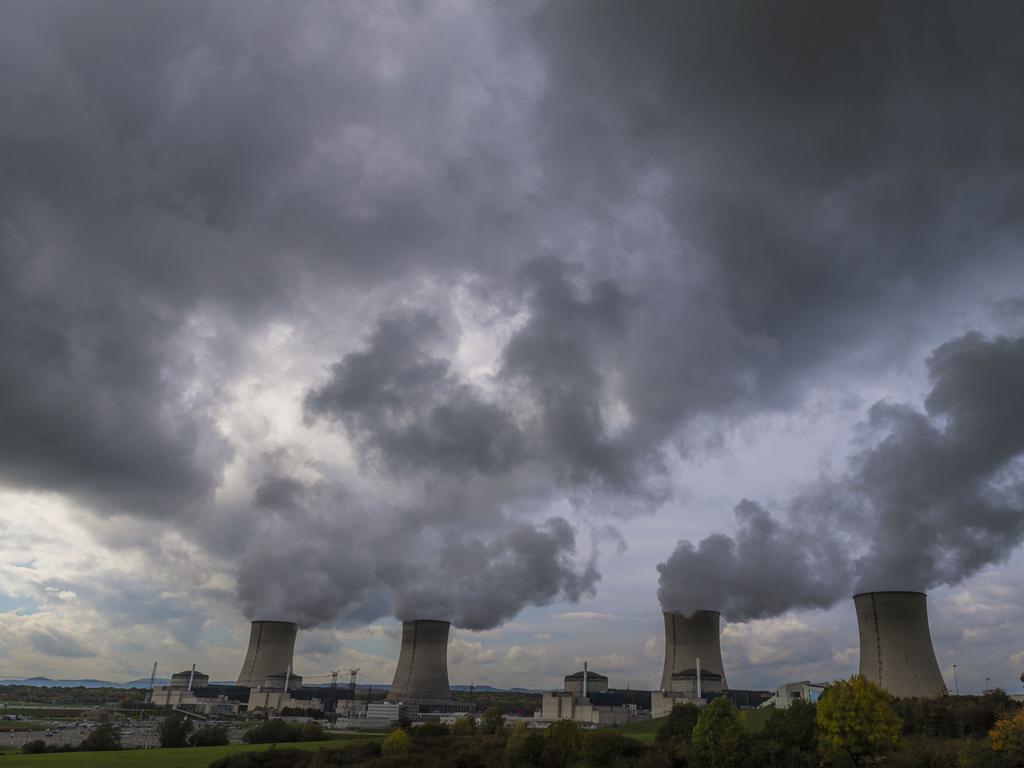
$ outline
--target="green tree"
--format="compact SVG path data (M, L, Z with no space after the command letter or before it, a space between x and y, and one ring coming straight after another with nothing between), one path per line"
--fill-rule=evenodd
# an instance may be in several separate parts
M504 718L502 710L497 707L491 707L483 713L479 726L480 733L484 735L492 735L501 730L504 726Z
M627 738L609 729L597 729L586 733L580 751L583 765L587 768L611 768L617 764L623 763L628 759L637 757L645 751L643 745L636 741Z
M40 754L48 752L47 745L45 741L41 739L37 739L29 741L22 745L20 750L22 754Z
M691 748L692 763L700 768L736 768L742 761L745 734L736 708L729 699L723 696L714 699L701 711L692 733Z
M226 746L230 743L227 728L223 726L216 726L208 725L195 730L189 738L189 744L196 747L215 746Z
M381 750L384 755L407 755L411 749L412 741L408 733L403 728L395 728L383 741L381 745Z
M1013 765L1024 765L1024 710L1020 710L1015 715L998 721L989 734L993 750L1001 754Z
M657 732L655 741L659 744L687 744L691 742L692 734L701 710L695 705L688 703L674 705L665 721Z
M475 719L471 716L465 716L457 719L453 722L449 729L452 736L463 736L472 735L476 730L476 724Z
M846 754L857 767L872 757L885 754L898 744L902 730L902 723L893 708L891 695L859 675L855 675L848 681L837 681L826 688L817 705L817 721L819 749L825 758Z
M574 762L579 756L583 740L583 734L578 725L572 720L563 719L554 723L544 730L543 734L544 742L544 748L541 763L546 768L561 768Z
M545 745L544 739L538 731L529 728L523 723L519 723L512 730L506 743L503 759L503 765L507 768L539 768Z
M300 733L299 729L282 720L266 720L251 728L243 736L243 740L247 743L252 744L275 743L286 743L300 741Z
M173 712L162 721L159 731L160 746L164 748L175 748L187 746L189 736L193 727L192 721L181 713Z
M79 748L83 751L106 751L121 749L120 739L120 735L110 723L102 723L83 739Z
M759 739L763 746L766 764L778 768L807 768L817 764L817 730L815 705L801 700L795 700L787 708L774 710L767 721Z

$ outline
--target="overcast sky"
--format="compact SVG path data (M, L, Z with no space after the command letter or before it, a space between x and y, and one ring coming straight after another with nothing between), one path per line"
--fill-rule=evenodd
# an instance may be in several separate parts
M365 682L391 682L402 617L452 620L452 682L551 688L586 659L615 686L655 687L662 662L661 610L721 609L728 678L739 688L848 676L858 667L852 593L865 589L927 590L935 651L950 688L957 663L961 692L996 684L1019 692L1024 656L1024 110L1024 7L1017 3L509 2L195 2L11 0L0 10L0 676L131 678L197 666L217 680L237 675L252 617L300 622L297 671L315 682L332 669L359 666Z

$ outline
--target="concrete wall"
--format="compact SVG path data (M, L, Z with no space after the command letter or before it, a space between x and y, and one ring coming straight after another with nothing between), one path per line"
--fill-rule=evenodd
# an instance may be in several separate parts
M707 684L719 689L728 687L721 655L720 638L720 612L709 610L698 610L691 616L675 613L664 613L665 631L665 655L660 689L664 691L673 690L673 676L694 669L699 658L702 671L720 675L720 680L706 680Z
M854 596L860 639L860 674L896 697L937 697L946 693L947 689L937 663L931 639L927 613L926 594L918 592L891 592L862 593Z
M447 664L447 648L450 624L444 621L427 620L403 621L402 643L396 672L387 699L391 702L412 702L447 701L451 700Z
M278 621L252 621L248 649L236 685L253 688L264 685L268 676L286 672L293 663L293 654L298 628L295 623Z

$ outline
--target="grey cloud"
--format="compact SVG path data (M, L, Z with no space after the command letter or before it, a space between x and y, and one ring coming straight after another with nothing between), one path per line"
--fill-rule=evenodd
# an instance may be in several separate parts
M465 628L484 629L505 622L529 604L543 605L558 599L576 600L593 592L598 576L594 554L588 562L578 563L575 530L562 517L536 523L506 520L499 509L487 509L485 501L448 488L443 493L427 491L414 509L366 508L367 503L336 487L320 484L305 489L303 506L289 512L286 525L245 541L246 552L238 557L240 594L248 616L287 618L307 627L326 622L366 622L391 613L401 618L440 618Z
M761 506L745 501L736 508L738 533L732 537L716 533L695 546L684 540L661 566L659 596L666 611L717 607L736 620L777 615L794 608L827 607L857 591L893 589L923 590L958 583L989 565L1005 560L1024 538L1024 409L1019 394L1024 386L1024 338L986 338L974 332L939 346L927 360L932 384L923 413L909 406L880 402L870 408L862 439L869 443L851 456L848 470L839 478L827 478L789 502L784 521L774 520Z
M365 349L350 353L332 367L329 381L309 393L304 403L308 419L323 417L339 420L359 443L393 469L438 469L458 472L473 469L486 473L504 471L520 461L523 439L511 417L474 387L451 373L449 360L432 356L424 348L442 336L437 318L423 311L388 316L380 320Z
M70 634L56 628L46 628L29 632L27 637L29 642L35 650L45 655L72 658L85 658L95 656L96 653Z
M692 451L701 426L714 430L735 416L797 403L822 365L864 349L878 370L903 363L905 326L948 311L947 298L973 300L966 274L1002 291L1022 274L1015 257L1021 197L1020 8L870 4L559 3L381 7L311 2L293 6L103 1L82 6L45 2L4 4L0 13L0 318L0 476L5 484L63 492L97 512L156 516L241 570L240 591L249 611L294 608L303 621L369 619L389 609L413 578L400 557L424 545L429 566L443 549L478 540L521 592L495 602L496 621L527 601L587 593L597 571L572 557L575 542L542 521L566 499L596 528L598 512L648 510L665 499L662 459L669 450ZM304 350L342 347L323 381L300 381L310 424L338 423L364 463L359 491L347 489L341 472L311 482L254 460L219 427L252 346L277 321L288 325ZM961 388L979 388L938 356L932 362L938 388L927 413L879 405L870 421L897 444L960 462L945 480L957 492L935 508L935 524L957 521L964 506L982 510L964 548L928 533L933 562L914 562L915 575L968 571L1001 552L994 529L1013 537L1013 474L984 475L1014 442L979 447L970 430L991 430L959 409ZM451 361L459 329L443 311L412 315L401 307L446 304L453 283L518 321L491 381L466 381ZM805 532L845 511L873 522L922 489L899 490L869 450L838 491L824 486L792 510ZM219 494L230 462L253 487L248 508ZM775 546L790 535L750 506L741 524ZM902 554L880 547L850 569L883 571ZM339 328L323 318L348 297L366 299ZM746 545L714 539L705 546L743 565ZM472 594L466 606L438 606L472 625L484 623ZM275 583L286 554L317 566ZM396 575L382 588L370 553L380 549ZM519 567L537 556L546 581L532 584ZM802 604L819 605L828 583L797 595ZM679 558L701 560L700 545Z

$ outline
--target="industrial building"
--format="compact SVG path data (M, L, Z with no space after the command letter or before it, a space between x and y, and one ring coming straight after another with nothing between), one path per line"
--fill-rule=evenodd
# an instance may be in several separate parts
M697 610L691 615L674 612L664 612L665 646L663 669L659 691L652 692L651 703L652 717L666 716L675 704L689 701L696 704L704 703L705 694L718 692L728 688L720 647L720 612L713 610Z
M802 701L816 704L825 687L825 683L817 684L807 681L800 681L785 684L777 688L770 698L763 702L759 707L773 707L779 709L789 708L795 701Z
M245 687L224 685L210 685L209 676L194 669L173 674L168 685L153 687L149 694L147 701L157 706L165 706L206 715L236 713L245 709L250 691Z
M586 662L583 670L566 676L563 690L543 692L541 709L534 721L543 724L566 719L588 726L614 726L649 719L648 703L650 699L650 691L611 690L608 686L608 678L597 673L589 672Z
M421 619L403 622L400 654L394 678L386 701L397 704L416 705L420 711L442 712L467 708L454 703L450 693L447 662L447 649L451 623L446 621Z
M936 659L931 639L927 611L927 598L924 593L909 591L881 591L860 593L854 596L860 642L860 674L897 698L918 697L932 698L944 695L947 690Z

